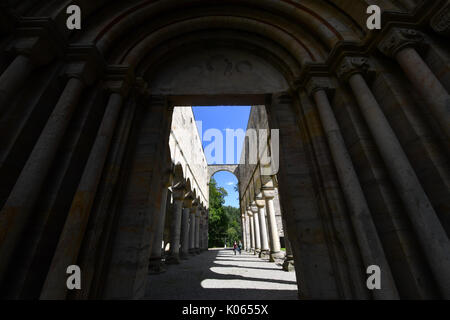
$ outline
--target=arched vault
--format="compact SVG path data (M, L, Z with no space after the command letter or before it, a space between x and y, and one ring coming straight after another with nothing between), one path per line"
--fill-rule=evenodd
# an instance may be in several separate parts
M239 180L239 176L238 169L239 169L237 164L219 164L217 165L208 165L208 180L207 178L208 184L212 176L216 173L220 171L227 171L235 175L238 180Z

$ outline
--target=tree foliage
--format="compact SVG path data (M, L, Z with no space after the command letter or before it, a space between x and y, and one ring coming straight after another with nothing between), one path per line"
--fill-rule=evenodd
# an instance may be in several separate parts
M209 247L222 247L226 242L228 247L235 241L240 241L241 230L239 209L229 206L224 206L226 196L228 195L226 190L222 187L218 187L214 178L211 178L209 186Z

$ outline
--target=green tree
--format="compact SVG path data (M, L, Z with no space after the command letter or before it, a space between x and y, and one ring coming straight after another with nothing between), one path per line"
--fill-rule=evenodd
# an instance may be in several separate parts
M209 247L223 246L225 240L226 241L228 225L228 216L225 214L223 205L225 202L224 198L227 194L226 190L222 187L218 187L216 182L214 178L211 179L209 186Z
M224 206L226 196L228 195L226 191L223 187L218 187L214 178L212 178L210 182L209 210L210 214L209 221L209 247L222 247L226 241L227 246L231 246L233 242L241 240L241 231L240 212L238 208L228 206Z
M240 212L239 208L237 208L229 206L225 206L224 209L225 213L227 216L228 220L227 239L229 239L229 244L231 245L234 241L238 242L238 241L243 239L241 239L241 225Z

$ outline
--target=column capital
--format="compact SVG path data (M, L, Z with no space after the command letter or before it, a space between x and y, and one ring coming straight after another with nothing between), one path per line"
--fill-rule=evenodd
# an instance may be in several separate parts
M199 204L199 203L198 199L193 199L191 208L191 212L189 213L194 214L196 214L198 210Z
M430 22L432 29L436 32L440 34L449 36L450 34L450 2L447 2L432 18Z
M262 208L265 207L265 200L263 199L260 199L256 200L256 205L258 208Z
M257 207L256 203L255 201L255 205L251 206L251 212L254 213L258 213L258 205Z
M149 96L150 95L148 89L148 83L141 77L136 77L135 81L134 82L133 90L139 95L145 96Z
M194 200L193 195L191 191L188 191L184 196L183 206L186 208L191 208L193 206L193 202Z
M369 73L373 72L372 65L368 57L347 57L342 58L339 64L336 71L337 75L341 80L346 81L353 75L358 73L364 76L368 75Z
M106 67L105 84L105 88L112 92L118 93L124 97L126 97L128 94L136 79L134 75L134 70L130 66L124 65L109 65Z
M397 53L401 50L407 47L413 47L415 48L423 46L425 37L422 33L417 30L413 29L405 28L391 28L378 45L378 49L385 55L394 58Z
M177 182L172 188L172 195L174 200L182 201L184 199L185 193L185 186L183 182Z
M306 91L309 96L313 96L316 91L323 90L329 95L333 96L335 89L335 87L332 82L330 78L326 77L311 77L307 82L305 87Z
M267 199L273 199L275 195L275 189L273 188L263 188L262 191L263 197Z
M265 202L262 192L260 192L256 197L254 203L255 201L255 205L259 208L263 207L265 206Z
M18 21L18 26L16 30L16 37L8 47L6 51L26 55L31 60L33 64L37 66L46 64L53 60L56 57L62 57L66 48L68 43L66 37L60 33L54 21L49 17L20 17Z
M68 62L64 71L64 76L71 78L78 78L86 85L92 85L103 73L105 69L105 62L101 53L100 53L95 45L71 45L68 50L67 57Z

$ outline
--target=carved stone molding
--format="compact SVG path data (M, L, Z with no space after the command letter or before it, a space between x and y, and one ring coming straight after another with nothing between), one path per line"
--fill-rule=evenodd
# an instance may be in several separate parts
M16 32L15 38L7 49L7 51L28 56L34 65L38 66L47 64L55 58L63 56L64 51L67 45L67 41L62 35L58 33L55 23L51 18L37 18L21 17Z
M334 92L335 88L330 78L325 77L311 77L306 84L305 89L308 95L311 96L317 91L319 90L323 90L327 92L328 94L332 94Z
M291 104L292 102L292 97L289 93L285 92L277 94L276 94L272 97L277 100L275 101L279 104Z
M192 214L197 213L197 211L196 213L198 207L200 204L199 200L197 199L193 199L192 202L192 208L191 212Z
M134 80L133 92L139 96L149 96L150 94L148 90L148 83L141 77L136 77L135 82Z
M433 17L430 22L430 24L434 31L441 34L449 36L450 34L450 3L448 0L447 4L442 7Z
M134 72L133 69L128 66L118 65L109 65L106 69L106 87L112 92L118 93L125 97L128 93L132 86L135 80Z
M183 207L188 208L190 208L195 204L193 203L194 199L192 191L188 191L184 196Z
M262 191L264 198L270 199L274 198L275 194L274 189L272 188L263 188Z
M97 49L95 45L72 45L69 49L67 54L67 58L68 62L64 72L67 77L72 77L77 78L84 82L87 85L92 85L97 79L101 77L105 70L105 62L103 57Z
M176 183L172 188L172 196L174 200L183 200L185 195L185 183L180 181L181 182Z
M394 58L397 53L404 48L409 47L420 48L424 46L424 35L420 32L416 30L412 29L402 28L392 28L378 45L378 49L384 54L390 57Z
M344 81L348 81L351 76L358 73L364 76L366 76L373 71L369 58L363 57L344 57L341 61L337 68L336 73L339 78Z

